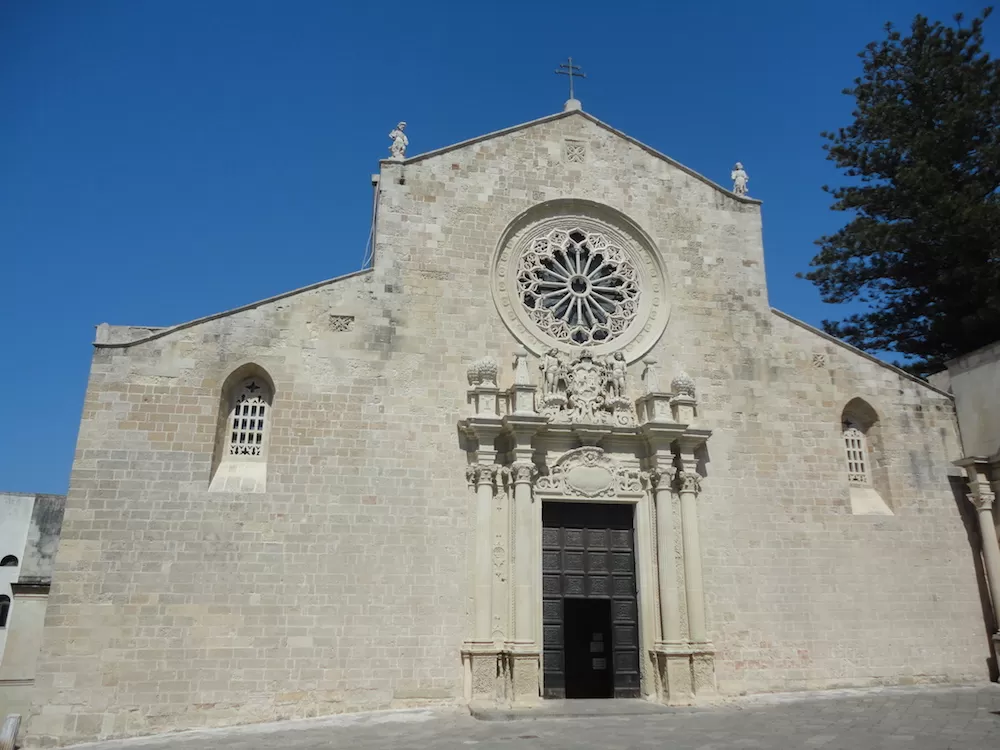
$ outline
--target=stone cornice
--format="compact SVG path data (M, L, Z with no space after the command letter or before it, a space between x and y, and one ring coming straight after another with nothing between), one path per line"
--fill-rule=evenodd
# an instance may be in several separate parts
M691 427L685 424L661 422L646 422L640 426L639 430L653 449L662 449L676 442L683 451L692 451L706 442L712 434L711 430Z
M537 432L545 428L550 421L548 417L535 414L519 414L515 413L506 415L501 418L502 425L507 431L516 432Z
M490 416L474 416L460 421L459 425L462 430L473 436L478 437L487 434L495 436L504 430L502 418Z

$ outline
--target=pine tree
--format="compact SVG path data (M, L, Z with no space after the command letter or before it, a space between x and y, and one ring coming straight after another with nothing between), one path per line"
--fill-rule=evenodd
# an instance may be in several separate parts
M853 124L834 133L825 132L827 157L851 179L842 188L823 187L835 199L831 209L854 214L840 231L816 241L821 248L805 277L817 285L825 302L861 301L866 310L839 321L824 321L824 330L864 350L902 354L904 367L921 376L941 370L948 359L1000 339L1000 64L983 51L983 24L992 11L989 7L966 27L958 14L954 28L917 15L907 37L887 24L885 40L869 44L862 53L863 73L845 93L856 98Z

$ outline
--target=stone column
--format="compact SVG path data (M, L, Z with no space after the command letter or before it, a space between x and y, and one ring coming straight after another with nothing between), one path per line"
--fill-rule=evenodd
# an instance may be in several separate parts
M474 642L483 643L492 641L492 573L493 561L492 557L493 543L491 532L491 517L496 476L498 467L493 464L482 464L476 467L477 477L476 523L475 532L475 615Z
M652 472L647 470L639 473L644 492L642 498L636 502L634 513L635 553L634 559L637 587L637 601L639 612L640 675L641 695L647 699L657 694L657 681L655 677L658 667L656 649L659 637L659 614L655 604L656 600L657 578L655 570L655 535L653 501Z
M995 622L1000 624L1000 545L997 538L996 527L993 520L993 508L995 497L993 492L980 489L976 492L971 493L967 496L977 510L980 532L982 540L983 554L994 612Z
M665 645L680 646L683 642L680 617L680 602L677 581L677 574L675 554L675 535L670 481L655 469L651 474L651 481L655 490L657 551L659 595L662 641Z
M474 613L472 638L466 641L462 650L465 686L464 692L467 701L480 703L494 703L502 691L502 685L498 678L497 672L502 647L494 644L492 636L493 596L493 564L492 521L495 484L499 468L493 461L494 451L485 451L486 455L480 455L480 463L470 466L467 473L476 490L476 501L473 567L473 589Z
M685 581L689 639L694 644L707 642L702 571L697 506L697 496L700 490L700 476L691 469L681 469L677 472L675 481L680 498Z
M673 705L689 704L694 694L691 660L692 656L691 647L683 637L680 613L680 593L678 583L676 556L676 533L674 521L672 485L673 467L651 471L651 479L655 488L656 506L657 572L661 628L661 640L655 645L658 664L658 689L661 702Z
M526 462L518 462L513 465L515 532L515 574L514 587L515 605L514 640L519 643L534 643L534 607L532 603L534 584L533 577L538 564L535 559L532 496L532 481L538 470L533 464Z
M534 703L540 699L540 643L537 633L541 597L539 590L541 561L539 532L540 514L533 495L534 480L538 473L533 460L533 437L549 421L533 412L535 387L527 383L526 352L520 351L515 354L515 381L509 392L511 403L515 405L514 412L503 419L508 438L512 441L510 453L513 459L510 471L513 484L511 536L510 544L513 560L513 570L510 591L514 615L511 635L507 644L510 676L508 695L518 704Z
M514 554L513 606L514 610L513 641L510 645L513 700L518 703L531 703L539 700L539 681L540 651L535 639L537 608L535 600L535 579L540 568L540 559L536 548L535 511L531 488L538 469L529 461L518 461L512 467L512 477L514 484L513 510L514 514L514 539L512 543Z
M692 679L695 695L706 695L715 693L714 648L708 640L705 613L705 604L697 504L701 479L695 470L697 463L690 446L686 445L683 437L680 442L681 468L676 472L675 485L680 496L682 537L684 556L684 575L688 621L688 636L690 642Z
M1000 547L993 515L995 495L990 486L990 461L982 458L965 458L954 463L965 468L968 475L970 491L967 497L976 509L982 543L982 549L989 590L992 601L995 623L1000 627ZM994 640L1000 641L1000 634L994 634Z

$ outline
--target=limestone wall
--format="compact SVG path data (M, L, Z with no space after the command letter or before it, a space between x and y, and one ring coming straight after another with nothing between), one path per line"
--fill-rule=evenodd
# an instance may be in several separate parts
M30 742L44 744L462 698L461 643L469 635L468 580L472 501L456 424L466 413L466 366L486 354L507 365L518 344L497 315L488 271L500 234L517 215L544 200L578 197L607 204L640 225L663 255L671 297L671 320L654 352L668 376L683 366L698 384L701 426L713 429L701 510L710 633L718 649L717 675L724 692L985 677L988 652L973 557L947 471L958 445L950 399L772 313L766 299L759 205L741 201L582 116L572 115L405 163L383 163L374 270L182 328L141 335L105 331L94 356L50 603ZM266 493L208 492L223 381L248 361L264 367L275 385ZM893 517L851 516L840 435L840 411L855 395L867 399L885 422ZM566 162L566 139L585 143L585 163ZM355 316L350 331L330 316Z
M919 681L986 679L989 653L984 604L977 582L978 561L969 538L976 523L950 458L959 450L951 400L776 315L771 336L756 364L722 361L705 383L702 417L715 431L708 445L711 456L701 504L709 614L718 648L717 675L722 692L793 689ZM876 408L883 430L892 516L852 515L844 469L840 416L846 402L860 396Z

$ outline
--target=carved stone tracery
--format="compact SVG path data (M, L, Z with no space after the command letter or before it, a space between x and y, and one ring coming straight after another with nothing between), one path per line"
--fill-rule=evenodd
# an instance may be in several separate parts
M513 219L501 237L492 263L491 288L499 314L516 339L537 357L553 347L566 354L580 347L590 348L595 357L621 351L626 364L639 360L660 338L669 316L670 307L663 259L651 238L627 216L603 204L579 199L557 199L540 204Z
M522 252L517 269L517 282L522 303L531 320L545 333L562 342L584 346L607 342L619 337L637 316L640 292L637 267L625 252L599 232L587 232L571 226L565 229L557 228L536 239Z

